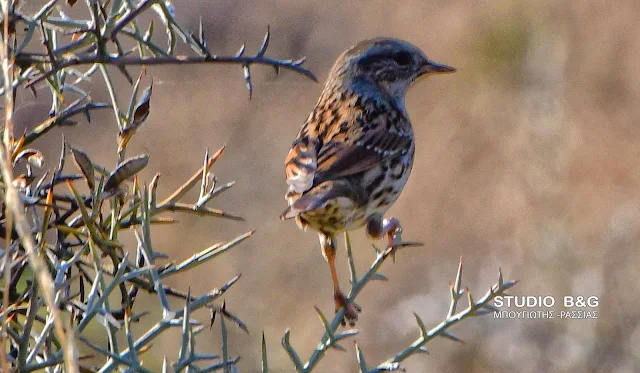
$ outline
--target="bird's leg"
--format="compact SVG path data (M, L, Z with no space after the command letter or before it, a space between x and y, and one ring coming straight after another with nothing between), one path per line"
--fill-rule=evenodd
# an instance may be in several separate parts
M388 250L395 262L395 253L398 247L400 247L402 242L401 238L402 228L398 219L394 217L390 217L389 219L384 219L379 213L370 218L367 224L366 231L369 236L374 239L380 239L387 235L388 241Z
M323 254L330 267L334 290L335 310L336 314L343 306L345 309L345 319L353 326L358 317L357 312L358 310L354 304L347 299L340 289L335 264L336 249L334 236L325 235L321 233L319 236ZM342 324L345 325L345 321L343 320Z

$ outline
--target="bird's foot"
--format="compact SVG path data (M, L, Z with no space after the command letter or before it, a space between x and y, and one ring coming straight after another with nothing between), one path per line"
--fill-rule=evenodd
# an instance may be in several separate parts
M334 294L335 306L335 312L338 313L340 309L344 307L344 317L341 323L344 327L347 322L353 327L358 318L358 313L361 312L361 308L353 302L348 299L342 292L338 291Z
M390 219L392 230L387 231L388 241L388 245L384 253L385 256L391 256L394 263L395 263L395 255L398 249L408 247L412 247L423 246L423 243L419 242L404 242L402 239L402 228L394 217ZM395 222L392 221L395 220Z
M387 234L388 236L388 245L386 255L391 255L393 261L395 264L395 258L396 252L402 243L402 228L396 218L390 218L396 221L393 227L393 230L389 230Z

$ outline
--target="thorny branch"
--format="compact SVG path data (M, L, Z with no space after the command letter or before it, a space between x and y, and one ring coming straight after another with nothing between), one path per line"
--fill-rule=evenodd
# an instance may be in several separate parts
M424 346L435 337L440 336L455 341L462 341L447 330L459 322L470 317L483 315L497 310L492 303L496 296L504 295L506 291L517 283L517 281L504 282L501 270L499 271L498 280L483 297L475 301L470 291L461 289L462 283L462 260L461 258L455 280L450 287L451 300L449 309L443 321L429 331L418 315L414 313L420 334L419 338L402 351L374 368L368 368L363 354L356 341L356 353L361 373L373 373L400 370L400 363L409 357L415 354L428 352ZM340 309L330 322L316 306L316 311L325 330L320 342L307 361L303 362L291 344L290 339L290 330L286 331L282 340L282 344L294 366L297 372L311 372L330 348L346 351L338 342L358 334L358 330L352 329L338 333L338 329L341 325L344 317L344 308ZM355 272L355 266L349 236L345 233L347 254L352 282L351 290L347 300L353 303L363 287L375 279L387 279L378 272L385 260L395 252L391 247L383 251L376 249L376 258L370 267L359 280ZM466 293L468 305L466 309L456 313L459 299ZM402 243L400 237L396 236L396 247L416 246L418 243ZM266 353L263 353L263 365L266 365Z
M302 74L316 82L315 76L308 70L302 66L304 59L294 61L288 60L281 60L257 55L253 56L169 56L147 57L129 57L118 55L110 55L102 57L93 55L95 56L76 56L71 58L67 58L62 61L56 60L56 70L50 70L41 74L27 84L27 87L34 85L50 77L63 69L75 66L99 64L121 67L140 65L148 66L159 65L177 65L210 63L227 64L239 64L245 66L255 64L259 64L288 69ZM21 58L17 58L16 63L23 65L29 65L37 63L49 63L49 57L29 55Z
M255 55L244 55L244 44L236 55L230 56L217 55L207 48L202 22L200 22L200 31L198 37L184 31L171 16L173 12L166 3L156 0L144 0L133 10L125 13L107 34L107 26L123 13L96 15L92 13L92 21L81 21L50 17L48 12L38 13L34 19L18 14L16 22L26 22L28 29L37 23L42 28L45 48L45 53L15 53L15 63L25 70L33 66L40 70L40 74L28 83L27 87L48 79L64 70L74 66L99 64L116 66L126 75L126 67L134 65L198 64L209 63L237 64L242 65L250 94L253 88L248 71L252 64L271 65L277 72L282 68L299 73L315 81L315 75L303 66L304 58L296 60L286 60L271 58L265 56L270 40L270 32L268 28L261 46ZM152 27L145 36L134 29L126 28L140 14L151 7L154 4L159 10L162 20L165 24L169 38L170 50L164 51L152 41ZM64 28L66 33L71 33L76 41L54 49L46 38L46 31ZM172 54L176 36L198 54L195 56L180 56ZM135 38L140 43L134 48L127 51L120 50L119 36L124 36ZM115 44L118 53L107 53L108 44ZM144 56L145 51L153 56ZM22 43L29 43L29 37ZM140 56L131 56L137 52ZM46 64L50 68L42 69Z
M303 66L304 59L294 60L266 57L270 36L269 29L257 54L218 55L208 49L202 22L197 35L186 32L176 20L173 5L162 0L123 0L49 1L33 14L23 12L18 0L0 0L3 14L0 94L4 99L5 125L0 157L0 192L4 197L0 224L7 246L0 253L2 278L0 343L8 347L0 356L1 370L27 372L45 369L72 372L84 371L107 372L118 370L149 372L140 357L157 337L170 328L180 327L182 331L181 349L174 364L164 363L163 371L215 371L233 369L240 357L233 357L228 346L226 320L246 331L246 325L226 307L221 298L240 279L239 274L218 288L199 296L163 285L166 278L188 271L223 254L250 237L253 231L206 247L180 262L166 262L167 255L153 249L152 225L175 223L168 215L180 212L238 220L240 216L210 207L212 201L231 188L233 183L220 184L211 169L225 147L210 155L207 150L202 167L165 199L157 198L158 173L148 185L141 183L140 172L147 166L149 157L145 154L126 158L127 145L149 117L152 99L152 83L145 88L146 66L210 63L240 65L251 95L250 66L258 64L291 70L314 80L313 74ZM60 157L52 170L44 171L44 157L40 151L29 147L56 127L74 125L76 116L84 115L89 122L94 110L110 108L118 125L118 136L115 167L111 168L95 163L90 153L74 147L63 138ZM51 116L17 139L12 127L13 100L19 90L27 88L36 96L36 85L43 82L51 93ZM212 322L219 313L222 327L222 354L198 353L195 336L205 328L194 317L199 308L210 310ZM134 336L131 324L147 317L147 310L135 313L138 290L156 294L162 317L140 336ZM114 66L133 86L126 111L120 101L108 65ZM98 71L110 98L110 103L94 102L83 86ZM108 341L104 347L85 336L86 326L96 322L104 328ZM134 259L125 252L120 233L125 229L134 230L137 241ZM149 10L158 14L146 31L141 31L138 17ZM92 353L94 367L87 364L75 342L76 336ZM166 46L161 46L154 34L154 23L159 21L167 37ZM178 41L191 48L193 55L177 56L175 52ZM184 201L185 194L199 186L200 194L194 203ZM176 297L184 300L184 308L172 309L167 297ZM76 7L73 14L85 14L86 19L68 17L64 7ZM64 172L68 158L73 160L77 173ZM135 81L128 69L140 66L138 77ZM114 293L119 294L120 302L114 302ZM39 42L42 50L34 52Z
M87 1L87 10L90 17L86 20L72 19L59 9L58 1L51 0L32 16L22 13L14 7L9 7L9 23L12 27L9 33L16 45L9 46L13 61L12 68L16 78L12 84L1 90L15 92L20 85L35 92L35 85L45 81L53 94L51 118L39 125L26 136L25 143L29 144L56 126L76 124L69 119L82 112L90 120L90 111L101 108L113 108L120 129L124 128L122 114L118 107L110 76L104 66L115 66L129 82L134 83L128 68L135 66L202 64L225 64L240 65L250 97L253 91L250 69L252 65L269 65L278 73L282 69L290 70L316 81L314 74L303 66L304 57L296 60L274 58L265 56L272 36L268 27L259 50L253 55L246 55L244 44L235 55L218 55L207 47L204 28L201 20L198 35L187 32L175 21L175 11L170 3L159 0L142 0L135 7L131 1L113 1L109 10L97 1ZM111 104L93 103L87 93L78 84L87 80L96 72L100 72L107 81L106 85L112 99ZM168 39L167 47L160 47L154 37L154 23L144 33L139 29L136 18L147 11L154 11L164 26ZM62 104L64 91L72 91L81 95L80 99L65 108ZM39 31L44 52L25 52L26 46L32 44ZM174 51L178 39L192 50L196 55L176 55ZM131 49L125 49L122 38L136 41ZM17 30L26 30L19 43ZM70 35L72 40L66 44L59 41ZM89 67L84 73L75 69L83 66ZM76 1L68 1L72 6Z

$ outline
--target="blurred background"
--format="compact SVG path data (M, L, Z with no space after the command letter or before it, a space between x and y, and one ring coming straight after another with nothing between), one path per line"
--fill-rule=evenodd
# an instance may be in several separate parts
M564 309L559 302L564 295L599 296L597 320L495 320L491 315L466 321L453 330L466 344L439 339L428 345L432 354L412 357L403 366L409 372L640 372L640 300L640 260L637 255L640 226L640 104L640 1L620 0L614 6L604 1L383 1L208 1L175 0L177 19L195 31L201 16L210 48L220 54L233 54L244 40L249 52L257 49L268 24L272 32L270 56L282 58L308 57L306 65L323 81L338 54L361 39L382 36L402 38L422 48L431 59L457 67L457 74L429 78L410 90L406 103L417 136L416 159L411 179L391 212L404 224L404 239L425 242L425 247L404 250L381 270L391 281L370 283L357 300L361 307L357 340L371 366L401 351L419 335L412 313L416 312L430 328L445 317L449 300L449 282L454 280L460 255L465 263L463 280L477 297L487 292L501 266L506 279L520 279L511 295L556 296L555 312ZM324 331L312 306L317 305L327 316L333 313L331 279L314 232L300 232L293 222L281 222L277 217L286 206L283 161L295 136L319 96L322 86L285 70L277 78L270 67L253 67L254 95L250 101L239 68L235 66L154 67L148 71L154 82L150 117L129 146L128 154L149 153L152 159L143 173L148 183L155 172L160 172L159 196L166 196L201 166L205 149L228 148L212 170L221 182L236 180L236 185L211 205L245 217L245 222L178 215L179 224L154 228L155 248L178 262L214 243L256 228L255 236L222 257L179 278L171 278L168 284L201 295L242 272L242 278L225 297L228 308L247 323L250 333L231 327L231 355L241 355L240 371L259 372L261 332L266 332L270 368L276 373L294 370L279 341L287 327L293 331L291 341L305 361ZM104 113L63 132L69 142L84 149L98 163L114 166L117 131L111 113ZM16 125L28 127L47 117L49 97L18 96ZM347 342L348 354L332 350L317 367L316 372L357 372L353 343ZM176 335L168 335L145 355L146 363L158 370L164 353L171 359L177 355ZM363 230L351 234L360 275L375 257ZM200 335L200 347L220 351L218 323ZM59 152L62 129L35 144L54 158ZM337 262L343 287L348 288L348 270L342 239ZM158 299L143 293L136 304L138 313ZM129 99L130 87L120 81L122 103ZM96 100L108 100L107 92L97 88L91 94ZM139 333L149 325L135 325Z

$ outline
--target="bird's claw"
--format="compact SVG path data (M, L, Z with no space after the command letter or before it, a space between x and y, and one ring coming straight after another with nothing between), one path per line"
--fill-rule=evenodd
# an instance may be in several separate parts
M344 317L341 322L342 326L346 326L347 321L351 327L355 326L355 322L357 321L358 317L358 313L362 310L360 306L351 301L340 292L334 295L335 303L335 312L338 313L340 309L344 307Z
M416 242L410 241L406 242L402 241L402 229L398 227L393 233L389 235L389 243L387 248L384 253L384 256L391 256L394 263L395 263L395 255L397 250L402 248L423 246L424 244L420 242Z

